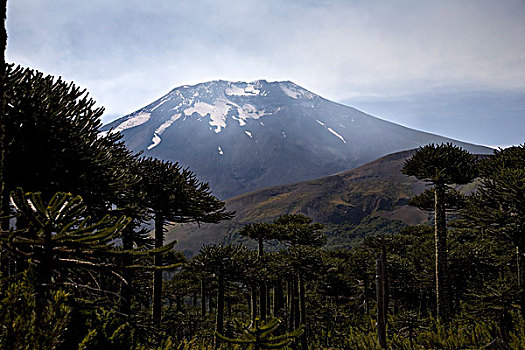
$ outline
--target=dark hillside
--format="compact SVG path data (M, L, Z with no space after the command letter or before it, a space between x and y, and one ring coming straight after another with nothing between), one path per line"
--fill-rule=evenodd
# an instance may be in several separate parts
M403 224L411 225L427 222L428 214L416 208L408 206L407 202L410 197L425 190L425 183L402 174L401 169L406 158L413 154L414 150L395 153L381 158L360 167L328 177L286 185L271 187L252 192L227 200L226 207L237 212L236 216L233 220L215 225L188 225L184 227L173 227L167 236L177 240L177 249L196 251L204 244L221 241L247 223L270 221L286 213L301 213L307 215L316 221L327 225L327 230L333 230L338 237L337 231L347 232L357 228L360 233L376 231L377 226L387 226L398 227Z

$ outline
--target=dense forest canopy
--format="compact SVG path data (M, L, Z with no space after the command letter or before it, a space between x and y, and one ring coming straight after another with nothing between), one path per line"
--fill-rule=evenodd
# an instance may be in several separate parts
M193 349L213 347L217 349L274 348L309 349L330 348L353 349L478 348L486 345L520 349L525 342L525 225L525 144L495 151L492 157L480 159L450 144L422 146L405 164L404 173L428 181L433 187L410 202L436 214L433 224L406 227L393 234L370 235L352 249L325 249L326 237L322 226L301 213L284 213L273 222L254 222L240 229L239 234L257 243L257 251L238 245L219 244L205 246L191 259L176 251L176 241L165 245L164 234L167 225L195 222L217 223L233 216L189 168L128 152L117 133L98 134L102 110L76 85L31 69L8 65L5 72L2 108L4 154L2 172L2 230L0 236L0 348L91 349ZM459 194L453 186L475 180L480 182L472 195ZM152 219L156 227L152 236L143 226ZM278 249L267 249L269 243Z

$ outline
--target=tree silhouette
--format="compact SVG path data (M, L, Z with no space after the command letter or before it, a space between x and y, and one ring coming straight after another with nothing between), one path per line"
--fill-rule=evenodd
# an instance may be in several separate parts
M223 333L224 325L225 283L240 276L243 272L242 263L243 255L247 254L247 249L241 246L221 245L208 245L201 248L198 255L194 259L193 264L200 269L201 273L203 272L217 280L217 304L215 330L218 333ZM215 346L217 346L217 339L215 339Z
M208 184L198 181L193 173L187 169L183 169L176 163L166 162L152 158L143 158L140 163L141 180L140 184L145 192L145 202L154 218L155 228L155 249L164 246L164 232L166 223L181 223L198 222L215 223L232 217L233 213L225 211L224 203L212 195ZM161 319L162 297L162 272L160 268L163 264L161 254L156 254L154 258L154 265L158 268L154 271L153 284L153 318L154 324L159 324Z
M292 292L292 296L290 308L290 320L289 318L290 329L296 329L301 325L306 324L306 282L305 278L308 273L313 273L321 265L313 266L311 265L319 262L318 257L318 252L315 248L322 246L326 243L326 236L320 231L324 225L317 223L313 223L313 219L301 214L286 214L273 221L277 231L276 236L278 240L291 246L288 251L290 265L294 274L293 274L289 288ZM301 338L302 349L307 349L306 336L304 333Z
M516 248L516 254L518 262L518 280L520 288L520 307L525 318L525 260L524 256L525 248L525 145L500 150L496 150L494 155L482 162L481 169L483 177L479 189L471 196L466 209L462 211L462 216L472 227L481 227L485 233L494 233L511 242Z
M108 262L108 258L117 256L117 252L112 249L112 243L130 220L124 217L118 218L107 216L94 224L90 223L90 218L84 216L87 208L80 197L65 193L58 193L47 203L43 201L39 193L24 193L19 187L11 196L18 216L23 217L28 227L13 231L1 231L2 246L15 254L29 260L30 265L34 265L37 283L36 287L40 301L45 300L47 291L54 285L73 284L77 286L87 283L87 279L83 271L93 271L111 274L120 278L119 269L115 263Z
M263 259L264 257L264 242L270 240L277 238L277 232L275 229L274 225L266 223L252 223L244 226L239 232L240 235L256 240L258 244L258 253L260 258ZM265 280L261 279L259 283L260 309L260 317L262 321L266 320L267 313L269 305L267 305L267 284Z
M447 187L452 184L465 184L471 182L477 175L476 159L469 152L448 143L439 145L430 144L419 148L412 157L406 160L402 172L405 174L433 184L435 221L435 242L436 246L435 253L436 268L435 272L436 280L436 305L438 317L445 320L448 318L449 308L447 273L447 234L445 210L445 202Z
M73 84L28 68L15 67L8 64L5 79L5 91L6 107L3 115L5 130L5 145L4 178L6 191L13 191L17 186L31 192L40 192L43 199L47 201L57 192L70 192L81 196L94 220L102 218L113 205L118 205L123 193L127 187L138 181L138 177L130 173L126 165L132 156L123 143L119 133L98 134L101 123L100 118L103 113L103 108L95 108L95 103L86 92ZM4 198L3 204L4 212L9 213L8 201Z

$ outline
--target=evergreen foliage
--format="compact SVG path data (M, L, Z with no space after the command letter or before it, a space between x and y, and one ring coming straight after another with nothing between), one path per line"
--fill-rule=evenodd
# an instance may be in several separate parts
M160 249L164 244L165 223L181 223L198 222L215 223L232 217L234 213L226 212L223 202L212 195L208 183L199 182L194 174L188 169L183 169L176 163L166 162L152 158L142 158L139 163L141 178L140 184L145 193L145 202L155 222L155 248ZM159 268L163 265L162 254L155 254L154 259L154 264L157 269L154 273L153 280L153 319L155 324L159 324L161 319L162 279L162 272Z
M80 195L91 210L104 215L104 211L110 208L110 204L117 204L126 187L138 180L136 176L129 173L126 166L131 154L120 140L120 134L111 133L101 136L98 130L101 125L100 119L104 108L95 108L95 103L86 92L75 85L31 69L8 65L6 75L6 107L4 115L5 129L5 145L4 178L6 190L11 191L20 186L29 192L41 192L44 200L48 200L57 192L68 192ZM4 202L4 212L8 213L6 201Z
M68 294L62 290L58 289L50 294L43 305L37 305L36 298L36 292L32 282L33 278L31 270L26 270L18 279L8 281L4 280L0 284L0 348L17 350L28 349L57 349L62 342L64 334L70 319L71 307L67 304Z
M444 320L448 319L450 309L447 251L447 230L445 213L448 199L452 201L448 206L453 207L461 205L461 197L447 187L452 184L466 184L472 181L478 174L477 159L467 151L449 143L439 145L430 144L419 148L412 157L406 160L402 172L405 174L433 184L435 223L435 258L436 308L438 317ZM424 193L413 200L414 204L423 207L429 207L429 192Z
M238 325L244 330L242 336L238 338L230 338L223 335L218 332L216 333L219 338L226 343L233 344L243 345L248 349L258 350L267 349L282 349L291 343L303 333L303 328L301 327L292 332L288 332L284 334L276 336L272 334L276 331L280 324L280 322L277 318L266 323L262 323L259 319L256 319L253 325L249 324L242 324Z
M47 204L42 199L40 193L25 193L19 188L10 195L19 219L27 223L27 227L11 231L3 231L1 236L2 246L8 249L14 254L28 260L29 264L35 267L35 276L38 282L37 288L40 292L53 285L66 284L84 285L88 276L83 271L93 271L110 273L119 276L116 266L106 259L116 256L116 252L112 248L112 242L118 235L129 221L124 217L117 219L108 215L94 224L90 223L90 218L85 216L86 206L80 197L65 193L56 193Z
M493 156L484 160L481 165L482 172L484 176L479 189L471 198L466 209L462 211L462 217L467 226L480 228L484 232L512 243L516 248L518 283L520 290L520 302L522 315L525 315L525 182L525 144L503 150L497 150Z

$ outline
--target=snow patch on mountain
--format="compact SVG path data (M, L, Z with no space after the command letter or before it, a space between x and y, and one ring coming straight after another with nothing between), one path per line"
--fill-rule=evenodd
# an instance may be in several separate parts
M219 145L218 147L218 151L220 155L223 155L224 152L223 151Z
M209 121L210 126L215 126L215 133L219 133L221 129L226 127L226 117L230 109L228 102L224 100L217 100L214 105L209 104L204 102L196 102L193 107L188 108L183 111L186 116L190 116L194 113L196 113L203 117L209 114L211 121Z
M210 119L209 124L215 127L215 133L221 132L222 128L226 128L226 120L228 116L237 121L240 126L246 126L246 119L258 119L262 116L272 114L263 110L259 110L254 106L250 104L243 104L242 107L232 101L225 99L217 99L214 104L198 101L197 103L187 99L184 104L191 106L183 110L184 116L190 116L195 113L196 113L202 117L209 116ZM231 110L236 111L236 115L230 113Z
M237 108L238 114L241 119L245 120L249 118L254 119L258 119L263 116L266 115L270 114L265 111L261 110L258 110L257 108L250 104L245 104L241 107Z
M225 90L225 94L231 96L255 96L259 95L261 91L255 87L252 83L247 83L245 87L239 85L234 83L231 83Z
M161 140L160 136L155 133L152 139L152 144L147 147L148 151L149 150L155 147L159 144L160 144Z
M155 131L159 136L177 120L181 117L181 114L175 114L168 120L159 126Z
M160 136L164 131L172 125L175 121L181 117L181 114L175 114L168 120L162 124L154 131L154 135L152 139L152 144L146 148L149 150L157 146L162 140Z
M280 87L283 92L288 96L295 99L304 98L309 99L313 99L316 95L306 90L299 87L292 83L288 82L284 82L279 84Z
M347 143L345 139L335 131L332 128L328 127L328 131L340 139L346 144Z
M326 125L326 123L320 122L322 121L316 119L317 124L318 123L326 129L335 136L337 137L346 144L347 143L345 139L339 134L334 130ZM344 128L346 128L342 125L339 125Z
M145 123L150 119L151 115L151 113L140 113L134 116L133 116L117 126L118 127L114 128L113 132L120 132L127 129L138 126Z
M234 116L232 116L232 119L236 120L240 123L239 124L241 127L246 125L246 123L244 119Z
M249 131L245 131L246 135L248 135L251 139L253 137L251 132Z

